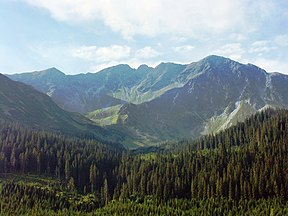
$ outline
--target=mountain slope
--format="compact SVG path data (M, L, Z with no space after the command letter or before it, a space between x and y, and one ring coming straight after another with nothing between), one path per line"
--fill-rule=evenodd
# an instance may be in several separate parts
M257 111L267 107L288 107L288 76L277 74L268 74L263 70L253 65L244 65L226 58L215 56L210 56L202 60L187 67L180 76L185 73L192 77L183 87L173 89L168 91L151 101L138 105L128 104L123 106L119 112L123 115L129 116L120 124L137 134L141 131L140 140L142 135L144 142L147 138L154 141L160 141L169 139L188 138L196 138L203 134L214 133L233 125L249 116Z
M160 95L164 92L174 87L179 85L176 81L176 75L187 66L168 63L163 63L155 68L151 68L145 65L141 65L138 69L133 69L127 65L120 65L108 68L94 74L91 73L75 75L67 75L54 68L36 72L7 75L11 79L31 85L39 91L48 95L62 108L69 111L78 112L83 114L94 111L98 109L124 104L130 102L136 103L136 104L148 101Z
M269 73L251 64L242 64L224 57L214 56L208 56L200 61L185 65L169 63L162 63L154 68L143 65L136 69L133 69L127 65L120 65L108 68L94 74L81 74L72 76L66 75L54 68L39 72L10 75L12 79L27 83L51 97L60 107L69 111L78 111L99 125L106 126L127 135L129 141L138 145L145 145L165 140L183 138L196 138L203 134L214 133L222 130L243 120L252 114L268 107L288 107L288 76L277 73Z
M21 83L13 81L3 75L0 74L0 119L7 121L17 122L24 126L35 129L45 130L69 135L94 138L100 141L111 142L115 142L122 139L117 133L113 133L107 130L92 124L92 122L78 114L65 111L60 108L52 101L50 97L37 91L31 87Z

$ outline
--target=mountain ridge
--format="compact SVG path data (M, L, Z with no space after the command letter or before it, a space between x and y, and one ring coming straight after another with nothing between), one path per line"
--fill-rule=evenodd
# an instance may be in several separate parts
M136 140L140 145L172 139L185 138L196 138L203 134L214 133L233 125L267 106L274 107L288 107L288 101L288 76L278 73L268 73L264 70L252 64L243 64L228 58L211 55L199 61L186 65L171 63L162 63L153 68L141 64L136 70L124 64L104 69L94 74L64 75L60 86L57 80L47 82L41 78L27 80L32 74L28 74L26 81L18 75L10 75L12 79L23 81L48 95L59 105L66 110L80 112L98 124L113 129L121 131Z
M37 130L44 130L58 134L60 133L64 135L85 138L91 138L109 144L118 145L124 137L121 136L115 132L109 131L96 125L91 121L76 113L71 113L64 110L57 106L48 95L46 95L34 89L33 87L20 82L10 80L9 78L1 74L0 75L0 121L16 122L25 127Z
M128 117L125 124L138 130L145 131L152 136L164 134L162 138L171 138L192 137L196 138L203 134L217 132L230 126L235 124L239 121L243 121L245 118L266 106L281 107L288 107L288 99L285 95L288 90L287 86L288 84L287 80L288 76L280 75L282 81L286 79L285 84L282 84L278 91L273 91L275 84L274 74L270 75L263 70L255 66L241 64L234 61L230 61L231 68L224 67L218 68L211 63L208 68L204 58L204 61L200 61L200 69L201 73L195 73L198 75L187 82L183 87L172 89L151 101L135 106L124 105L124 109ZM148 125L154 125L156 133ZM270 85L267 85L267 80L270 80ZM156 115L157 121L152 120ZM144 119L140 116L146 114ZM223 63L218 65L223 67ZM148 111L153 109L153 113ZM228 60L223 58L220 60ZM180 126L178 122L182 122Z

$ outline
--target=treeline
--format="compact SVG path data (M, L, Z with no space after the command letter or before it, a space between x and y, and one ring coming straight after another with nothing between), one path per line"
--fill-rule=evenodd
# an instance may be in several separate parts
M191 151L207 149L214 149L220 147L220 145L225 144L226 149L230 149L231 147L244 145L254 143L256 142L260 145L274 142L278 143L280 138L284 139L288 136L287 132L287 128L288 111L283 109L268 109L258 113L248 118L244 122L240 122L235 126L231 127L214 135L208 135L204 136L197 140L183 140L179 142L170 143L169 146L175 153L180 152Z
M141 155L134 157L131 156L123 157L116 171L117 175L117 183L114 193L114 198L141 197L152 195L165 200L172 198L194 198L198 199L217 198L226 198L236 200L244 199L277 198L287 200L288 196L288 124L288 112L284 110L267 110L256 115L232 128L213 136L207 136L197 141L189 143L182 143L182 150L178 148L176 152L164 154L157 154L150 157Z
M143 203L148 197L152 197L163 204L175 200L183 199L187 200L210 200L208 204L213 205L214 199L216 203L224 200L239 203L245 200L277 200L285 205L288 198L288 111L282 110L266 110L231 128L214 136L206 136L196 141L183 141L172 146L172 151L161 153L139 154L130 154L90 140L82 140L74 138L67 138L47 133L29 131L17 126L2 126L0 132L0 172L7 172L30 173L52 176L62 180L67 187L74 189L83 194L92 193L98 200L99 206L107 205L113 208L114 203L109 200L120 200L117 205L131 201L142 204L136 208L144 208ZM10 186L9 192L13 191Z
M87 140L75 138L70 138L45 132L33 131L23 128L18 125L9 124L0 126L0 173L29 173L50 176L60 179L64 182L75 186L78 191L86 193L91 192L101 191L101 187L105 186L105 179L110 179L110 182L114 178L113 171L117 165L118 167L121 151L110 146L102 144L92 140Z

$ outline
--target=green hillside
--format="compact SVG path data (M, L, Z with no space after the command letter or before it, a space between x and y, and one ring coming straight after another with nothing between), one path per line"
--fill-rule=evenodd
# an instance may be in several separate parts
M113 143L121 142L122 137L115 132L109 131L95 125L91 121L76 113L72 113L65 111L57 106L51 99L50 97L37 91L32 87L19 82L13 81L3 75L0 74L0 119L4 120L7 122L16 122L22 125L33 129L50 131L55 133L64 134L71 136L86 137L94 138L106 142L115 142Z
M251 215L286 215L288 211L288 175L286 171L288 164L287 153L288 111L268 109L214 136L210 135L194 141L184 140L180 142L169 144L170 148L160 152L145 154L140 152L136 154L115 149L91 140L71 139L62 136L41 132L30 131L15 125L1 125L0 130L0 195L1 214L8 215L14 214L55 215L148 215L152 213L156 215Z

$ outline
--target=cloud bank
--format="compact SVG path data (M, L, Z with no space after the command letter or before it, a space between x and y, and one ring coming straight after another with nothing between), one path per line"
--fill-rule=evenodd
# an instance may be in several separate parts
M47 38L48 46L37 46L31 50L35 53L35 59L40 62L36 55L42 55L42 61L46 63L48 58L50 64L63 65L74 71L81 69L82 71L95 70L121 63L126 63L136 67L143 63L151 65L164 61L169 61L183 63L190 63L212 54L222 55L241 62L251 62L268 70L288 72L287 68L288 24L288 4L287 0L167 0L44 0L15 0L15 2L25 2L25 6L38 8L41 14L48 15L49 22L56 21L75 30L71 37L89 32L85 37L79 36L80 40L74 39L67 42L65 38L59 39L54 47L48 44L51 38ZM66 48L66 52L59 50L59 43L62 50ZM88 40L81 40L87 36Z
M208 33L218 34L232 29L250 31L257 29L256 22L268 16L272 13L276 3L271 0L198 0L140 0L138 1L132 0L50 0L23 0L31 5L48 10L55 19L67 22L77 22L75 23L101 21L113 31L121 33L125 38L129 39L136 35L154 36L160 34L168 34L172 33L182 35L198 37L203 36ZM257 13L255 17L255 9L257 9Z

